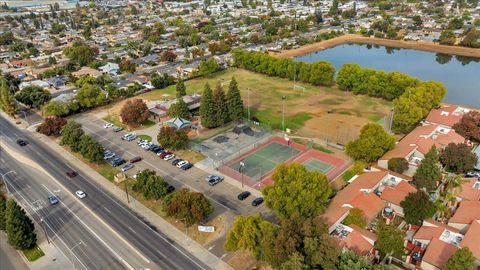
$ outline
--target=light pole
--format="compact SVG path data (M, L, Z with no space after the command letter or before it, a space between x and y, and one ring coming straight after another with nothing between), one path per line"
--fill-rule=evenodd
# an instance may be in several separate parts
M242 188L244 188L244 181L243 170L245 166L244 160L240 161L239 173L240 172L241 174L241 178Z
M25 121L26 121L28 125L29 123L27 117L26 112L22 110L23 111L18 111L22 113L23 113Z
M286 96L282 96L282 102L283 106L282 104L283 109L282 112L283 110L282 115L282 131L285 132L285 104Z
M47 243L50 244L49 238L46 230L44 222L45 222L43 217L42 219L41 217L40 223L45 235L46 239L47 239Z
M14 171L11 170L3 174L0 173L1 176L6 188L8 194L10 194L10 192L8 188L7 182L6 182L5 178L9 173L13 173Z
M126 195L128 205L130 203L128 191L126 180L124 180L124 184Z
M250 88L247 88L247 109L248 121L250 121Z

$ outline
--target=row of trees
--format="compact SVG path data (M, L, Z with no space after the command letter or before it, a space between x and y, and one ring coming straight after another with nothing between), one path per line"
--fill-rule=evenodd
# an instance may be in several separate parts
M234 77L233 77L229 84L229 86L226 96L221 84L217 85L214 91L212 91L208 83L205 86L202 96L200 107L200 115L203 127L212 128L220 126L231 121L239 121L243 116L244 108L237 82Z
M61 131L62 138L60 144L69 146L72 151L81 153L84 158L91 162L97 162L103 161L104 151L103 146L97 141L83 131L81 124L78 123L70 119Z
M3 193L0 190L0 230L6 232L8 241L11 246L18 250L24 250L32 248L36 245L37 238L33 221L28 217L24 209L23 209L12 199L7 200Z
M10 86L6 78L2 75L0 75L0 109L9 115L14 115L16 108L15 99L14 101L13 93L10 88Z
M243 50L234 50L233 55L236 66L271 76L275 76L310 83L314 85L321 85L330 86L334 84L335 69L333 65L327 62L323 61L312 63L299 62L289 58L280 58L268 55L269 54L258 52L251 52Z

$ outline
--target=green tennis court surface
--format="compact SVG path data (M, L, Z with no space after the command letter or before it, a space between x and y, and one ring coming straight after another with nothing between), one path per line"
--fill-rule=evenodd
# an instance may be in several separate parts
M240 173L242 173L257 181L264 175L273 169L279 164L298 154L300 151L286 145L281 144L276 142L272 142L272 143L257 151L247 156L243 159L236 162L229 166L231 168L238 171L240 167L240 163L243 162L244 166Z
M333 166L329 164L327 164L315 159L309 159L303 163L307 170L313 171L317 171L321 173L326 174L332 169L333 169Z

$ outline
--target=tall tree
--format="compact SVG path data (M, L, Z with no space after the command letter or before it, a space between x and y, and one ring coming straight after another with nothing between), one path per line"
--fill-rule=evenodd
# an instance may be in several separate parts
M6 199L2 191L0 191L0 229L1 231L5 231L6 229Z
M23 89L18 93L14 97L20 102L30 107L31 108L38 108L47 102L51 99L51 94L47 91L40 87L36 86L31 86Z
M0 74L0 109L10 116L13 116L15 112L16 108L13 95L11 94L8 83L4 76Z
M468 139L472 139L478 141L476 142L480 142L480 112L473 110L463 115L461 120L453 126L454 130L461 135Z
M103 105L106 99L106 95L101 90L98 86L87 83L86 83L80 89L75 97L81 107L86 108L92 108L98 106Z
M179 79L176 85L176 97L178 98L182 97L186 95L186 87L183 81L184 80Z
M381 254L385 255L391 253L396 257L400 257L404 255L404 233L393 225L387 225L383 222L380 222L377 233L379 237L375 243L375 248L379 250Z
M349 225L354 224L362 228L366 227L367 223L367 220L365 216L364 211L358 208L354 208L350 209L349 213L345 219L344 219L343 223L348 226Z
M424 191L420 190L414 193L409 193L405 198L400 204L404 211L404 215L405 221L409 224L417 225L419 226L422 224L423 220L427 218L432 217L435 212L435 208L434 203L430 199L428 195Z
M183 188L173 193L170 198L167 197L164 201L164 208L168 216L174 217L178 219L185 219L185 222L188 226L199 222L207 218L211 214L213 213L214 209L210 201L201 193L197 192L193 192L187 189Z
M25 211L12 199L9 199L6 204L6 228L8 243L13 247L18 250L22 250L31 248L35 245L37 240L34 225L31 219L27 216Z
M243 102L241 98L240 91L239 91L237 82L233 76L232 79L229 84L229 89L228 89L226 98L227 102L227 106L229 117L232 121L237 121L242 119L244 111Z
M475 257L468 247L464 247L457 250L448 260L446 264L443 268L443 270L454 270L473 269L475 265L476 258Z
M162 126L157 136L157 141L165 148L174 150L183 149L187 147L188 143L188 137L187 133L183 130L177 130L171 127L167 126Z
M262 192L265 197L265 201L268 207L272 208L276 212L279 217L287 218L296 212L305 218L317 215L325 209L327 205L328 199L332 193L332 190L325 175L315 171L307 171L303 165L298 163L282 164L277 167L272 177L273 181L273 185L265 187Z
M433 191L436 187L436 183L441 180L442 176L439 160L438 154L434 145L427 153L415 173L414 177L416 184L418 188L424 188L428 191Z
M67 124L62 128L61 132L62 138L60 142L63 145L67 145L71 147L74 149L76 145L77 147L81 136L84 134L81 124L78 123L72 120L71 120L67 122ZM78 150L80 150L79 147Z
M208 83L206 83L204 89L202 96L201 101L199 112L200 114L202 127L211 128L216 127L214 118L215 116L213 94L211 89Z
M361 160L367 162L371 162L375 161L379 158L389 150L393 149L395 142L395 138L390 135L385 131L381 125L374 123L368 124L362 127L359 138L356 140L348 143L346 149L347 154L356 160Z
M471 147L463 143L456 144L454 143L449 143L442 152L440 158L441 163L443 164L446 170L460 174L470 171L474 169L477 163L478 159L475 153L471 152Z
M182 97L178 98L177 99L176 103L171 104L171 105L168 111L168 115L173 118L175 117L179 117L185 119L189 119L190 117L190 113L187 105L184 101Z
M229 122L229 116L226 99L225 93L222 87L219 82L216 87L213 93L214 113L214 122L216 127L221 126L226 123Z
M43 123L37 127L37 132L41 133L48 136L60 136L61 129L66 125L67 121L65 118L53 116L52 116L45 118L45 119L44 123Z
M121 120L130 126L136 127L140 125L146 121L150 115L148 108L145 102L141 99L134 99L132 100L128 100L122 108L120 114Z
M103 146L89 135L83 134L80 138L79 144L80 152L84 158L91 162L99 162L103 160L104 152Z

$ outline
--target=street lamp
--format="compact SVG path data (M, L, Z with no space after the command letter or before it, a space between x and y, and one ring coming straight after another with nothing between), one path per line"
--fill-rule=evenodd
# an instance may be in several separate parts
M247 88L247 107L248 121L250 121L250 88Z
M41 217L40 223L45 235L46 239L47 239L47 243L50 244L49 238L46 230L44 222L45 222L43 217L42 219Z
M240 165L239 169L238 169L241 174L241 178L242 188L244 188L244 181L243 170L245 166L244 160L242 160L241 162L240 160Z

